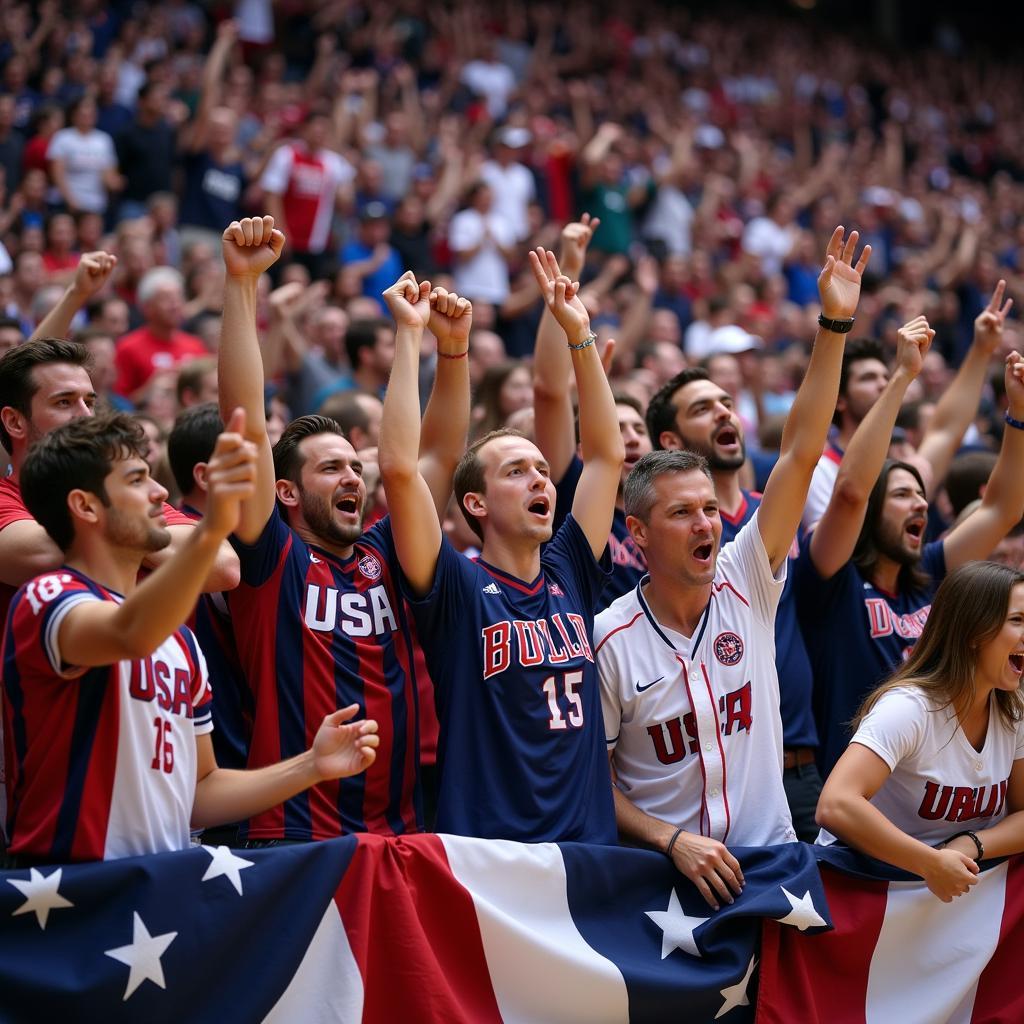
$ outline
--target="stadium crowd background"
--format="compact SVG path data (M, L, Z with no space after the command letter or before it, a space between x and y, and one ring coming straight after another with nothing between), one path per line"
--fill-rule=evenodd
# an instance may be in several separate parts
M855 226L874 251L854 333L877 336L894 352L897 326L922 312L938 334L899 423L912 445L971 342L973 321L1002 277L1009 295L1022 295L1024 138L1014 63L973 57L948 23L930 45L888 49L831 29L828 19L748 13L741 19L655 4L633 11L608 6L434 5L414 0L385 3L108 4L3 3L0 31L0 350L27 338L71 284L81 252L104 250L117 256L117 266L75 317L72 334L90 344L101 396L148 419L154 465L170 485L160 446L181 406L216 397L215 361L223 274L217 240L226 223L251 211L275 213L291 244L262 297L264 355L280 424L332 401L331 411L372 450L391 356L391 331L378 325L381 290L407 268L474 300L472 359L478 431L508 421L529 428L529 359L542 307L525 259L530 246L556 244L560 227L586 210L601 220L582 280L596 330L617 340L613 382L643 402L685 364L706 360L713 378L736 397L755 459L754 483L762 481L814 337L821 242L837 222ZM1002 428L998 370L966 440L975 447L994 447ZM1012 318L1002 336L1005 351L1022 345ZM421 374L426 389L433 371L429 346Z

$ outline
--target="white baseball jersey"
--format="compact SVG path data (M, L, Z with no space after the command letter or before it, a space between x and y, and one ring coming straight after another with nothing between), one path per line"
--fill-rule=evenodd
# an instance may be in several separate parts
M824 515L834 490L843 453L834 443L828 442L814 470L806 498L802 520L802 527L806 530L812 529Z
M966 829L979 831L990 827L1006 816L1006 791L1014 761L1024 757L1024 721L1008 727L997 713L994 694L990 698L990 720L982 751L976 750L967 739L952 708L943 708L921 690L910 685L885 692L862 722L852 740L875 752L889 766L891 774L870 802L906 834L932 845ZM834 838L823 829L818 842L829 842Z
M646 579L597 617L594 636L607 740L621 791L643 812L685 829L733 845L771 845L796 840L782 781L783 741L778 680L775 663L774 618L785 580L786 564L774 575L757 526L757 514L719 554L710 601L691 639L657 621L643 595Z

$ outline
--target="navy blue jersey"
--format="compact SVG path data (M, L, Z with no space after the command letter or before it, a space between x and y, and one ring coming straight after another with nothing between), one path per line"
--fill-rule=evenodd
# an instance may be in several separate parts
M946 572L943 544L940 540L924 546L920 568L931 577L932 585L895 596L873 586L850 561L828 580L822 579L815 568L806 542L795 567L797 615L811 662L814 681L813 706L820 738L819 765L824 776L831 770L851 739L850 725L864 698L902 662L920 635L927 620L935 590Z
M421 815L418 772L417 707L413 628L397 589L398 568L389 519L382 520L362 534L348 560L305 543L274 509L262 534L252 546L230 538L241 562L241 583L228 597L239 655L255 704L249 767L263 767L308 749L325 715L352 703L359 704L359 716L378 720L380 744L370 769L353 777L324 782L250 819L245 838L311 840L360 831L391 835L420 831Z
M798 551L795 541L790 554L790 564L784 589L777 608L775 619L776 665L779 682L781 703L780 712L783 725L783 742L785 747L816 747L819 743L812 710L812 696L813 678L809 657L797 620L793 567ZM721 546L734 540L740 529L752 519L761 502L761 495L743 490L744 502L734 517L721 510L722 528Z
M480 560L471 562L443 540L432 590L420 599L407 592L436 692L440 730L438 750L439 788L436 827L439 832L532 842L575 841L615 844L616 827L592 641L595 602L607 575L607 556L598 565L579 526L571 515L542 553L540 575L529 583L510 577Z
M617 598L633 590L647 572L646 558L642 550L634 541L626 525L626 518L623 509L615 508L608 544L608 549L611 561L611 573L600 593L596 610L600 611L607 607ZM556 501L553 526L556 533L570 514L583 466L582 459L574 455L563 477L556 485Z

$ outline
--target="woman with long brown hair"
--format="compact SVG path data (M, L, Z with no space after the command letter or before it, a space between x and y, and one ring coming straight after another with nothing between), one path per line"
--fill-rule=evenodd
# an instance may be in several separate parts
M864 853L921 876L934 894L947 903L976 883L978 860L1024 852L1024 697L1019 693L1024 662L1024 573L992 562L971 562L952 572L938 589L924 631L905 664L867 698L856 719L854 737L827 780L818 805L817 820L828 831Z

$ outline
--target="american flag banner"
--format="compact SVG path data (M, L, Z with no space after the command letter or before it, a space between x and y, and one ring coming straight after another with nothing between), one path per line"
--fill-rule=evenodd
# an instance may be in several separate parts
M814 851L804 844L737 851L747 883L737 902L714 913L664 856L647 851L568 844L528 844L437 835L390 838L363 836L254 851L212 847L100 863L31 868L0 873L0 1017L3 1021L206 1022L426 1022L542 1022L753 1021L763 919L772 919L785 931L816 932L830 925Z
M978 883L967 894L947 904L935 897L921 880L838 846L833 848L816 848L834 929L814 936L779 927L774 921L765 921L757 1021L761 1024L1019 1024L1024 1020L1024 857L983 864Z

